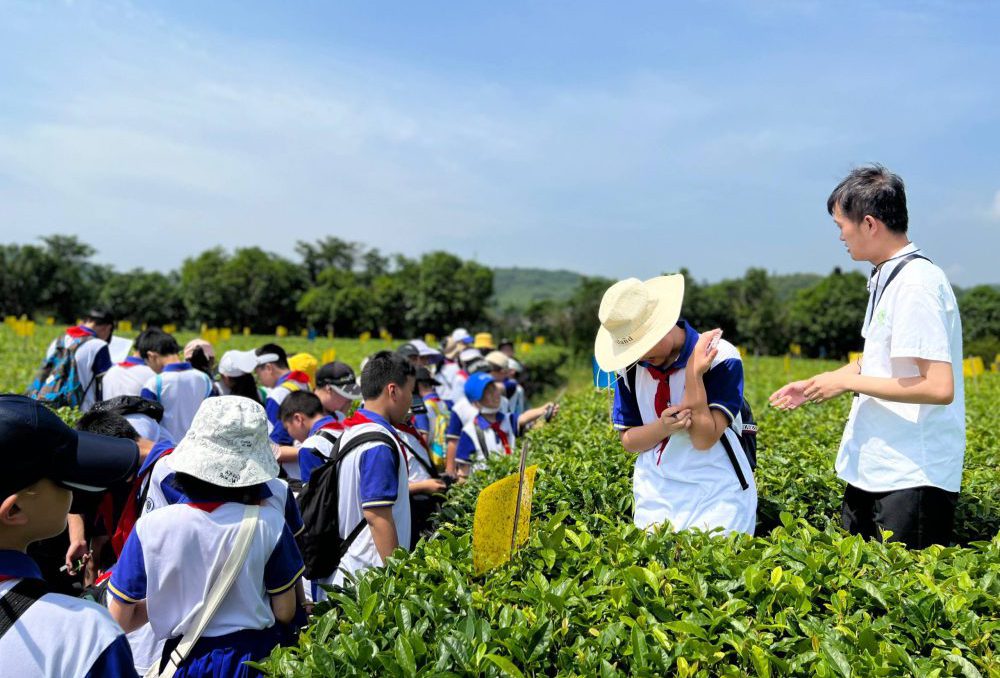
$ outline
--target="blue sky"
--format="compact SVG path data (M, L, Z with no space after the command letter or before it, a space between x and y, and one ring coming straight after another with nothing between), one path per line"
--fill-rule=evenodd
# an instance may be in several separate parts
M258 245L291 256L295 241L335 235L407 255L443 248L490 265L563 268L612 277L647 277L686 266L699 278L717 280L759 265L775 272L815 271L852 266L825 211L825 199L838 180L856 164L879 160L902 175L908 186L912 238L962 286L1000 281L1000 80L1000 4L983 2L446 2L270 3L184 0L45 3L0 1L0 221L4 242L28 242L48 232L74 233L99 248L99 259L118 266L168 269L209 246Z

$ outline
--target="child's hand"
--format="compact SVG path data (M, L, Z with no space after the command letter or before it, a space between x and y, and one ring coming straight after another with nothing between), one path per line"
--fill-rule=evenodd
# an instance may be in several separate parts
M715 329L708 332L701 334L689 359L689 364L697 375L703 375L710 369L712 364L718 353L718 343L722 335L722 329Z
M691 421L691 410L687 408L683 408L679 406L667 407L661 414L659 420L664 428L664 437L670 436L677 432L690 429Z

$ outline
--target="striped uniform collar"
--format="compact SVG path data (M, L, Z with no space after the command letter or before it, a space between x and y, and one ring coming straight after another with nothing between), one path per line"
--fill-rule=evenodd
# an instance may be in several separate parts
M188 370L193 369L191 363L183 361L181 362L172 363L167 365L163 367L163 372L179 372Z
M43 579L41 572L37 564L26 554L18 551L10 550L0 550L0 581L12 579L28 578L35 579Z

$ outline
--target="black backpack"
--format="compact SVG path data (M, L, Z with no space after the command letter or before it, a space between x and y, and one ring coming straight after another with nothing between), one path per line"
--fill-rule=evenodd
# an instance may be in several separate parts
M138 396L124 395L101 401L94 404L90 411L110 412L124 416L138 414L145 415L158 423L162 421L164 410L162 404Z
M298 544L305 566L305 576L311 580L323 579L334 573L349 548L367 524L364 517L345 538L340 536L339 497L339 471L341 463L348 453L362 445L376 442L386 444L397 452L394 456L398 474L399 456L396 440L387 433L372 431L359 434L352 438L341 448L340 443L342 437L331 440L333 446L328 460L313 449L314 454L323 459L324 463L313 471L298 497L298 502L304 526L297 539Z
M740 411L740 417L742 421L742 430L737 430L735 422L729 427L736 435L748 460L751 470L757 470L757 435L758 429L749 403L744 397ZM739 463L734 449L728 436L724 432L720 440L724 447L735 471L743 490L748 489L749 485Z

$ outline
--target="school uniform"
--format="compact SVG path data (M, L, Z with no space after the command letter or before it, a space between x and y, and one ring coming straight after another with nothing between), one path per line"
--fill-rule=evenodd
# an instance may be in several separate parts
M165 410L160 425L171 440L180 441L186 433L201 403L213 394L213 382L205 373L192 367L189 362L179 362L166 365L161 373L147 381L141 392L141 397L160 403Z
M411 420L410 424L395 427L406 453L408 482L413 483L439 477L425 433L417 427L416 421ZM440 497L425 493L409 494L411 531L410 549L415 548L417 542L428 530L431 519L440 506Z
M865 341L860 374L887 379L919 376L916 359L950 362L954 380L954 400L948 405L914 404L893 402L861 394L854 398L836 460L837 475L848 483L843 510L845 529L877 538L879 525L894 532L894 538L917 548L950 541L955 505L960 491L966 444L962 331L958 305L944 271L926 259L913 258L895 273L904 258L919 251L911 242L881 266L869 282L870 297L862 332Z
M298 452L298 460L295 475L303 484L307 483L312 473L330 459L334 443L332 439L336 440L344 431L343 425L330 416L324 416L316 421L310 429L309 436L303 442Z
M457 362L452 360L446 359L436 372L435 377L440 384L438 391L441 397L446 403L450 409L455 401L465 396L461 388L458 388L456 381L461 368ZM464 389L464 380L461 385Z
M14 624L0 639L0 678L26 678L30 676L109 678L136 676L128 643L122 630L105 609L96 603L56 593L45 593L20 616ZM24 553L0 549L0 605L11 589L24 579L43 579L38 566Z
M127 604L145 600L152 631L157 639L166 641L164 653L171 651L190 628L198 609L202 606L234 545L245 507L242 503L199 500L167 506L141 516L109 581L108 592ZM263 505L260 512L256 532L245 561L230 590L188 658L180 666L176 677L216 675L238 676L257 675L241 664L266 657L282 638L270 606L270 598L294 587L305 567L283 514L272 506Z
M136 356L129 356L123 361L109 368L102 378L102 399L106 400L121 396L140 396L146 383L155 378L155 372L140 358Z
M515 426L509 414L498 412L492 422L479 414L463 426L456 447L456 463L471 466L471 471L484 469L492 456L512 454L516 438Z
M717 442L708 450L696 450L687 431L675 433L666 440L637 455L634 470L635 524L644 530L669 520L673 530L722 528L724 532L738 531L753 534L756 522L757 493L751 468L734 433L728 427L724 434L728 436L749 487L743 490L723 443ZM612 420L615 428L620 431L657 421L662 410L683 402L687 364L700 335L683 320L677 324L685 330L685 342L678 359L664 370L642 364L635 366L635 386L631 388L626 374L618 374ZM709 408L723 413L730 424L742 425L739 413L742 405L743 389L743 371L738 349L722 339L718 346L718 354L703 378Z
M415 416L415 427L424 432L431 452L437 460L443 461L446 453L446 434L451 417L451 412L447 404L435 391L422 397L428 412Z
M310 391L308 374L298 371L290 371L281 376L276 382L275 386L268 390L264 403L269 423L269 433L271 441L277 445L288 446L293 446L295 441L284 427L279 417L280 406L289 393L296 391ZM288 466L296 466L294 463Z
M363 407L345 421L345 430L341 438L341 450L349 443L350 439L363 433L376 431L390 434L396 442L393 446L376 442L364 444L349 452L341 464L338 480L340 535L345 539L364 519L364 509L391 506L398 542L404 549L409 546L411 533L407 459L393 427L385 418ZM370 528L365 527L347 550L336 573L318 583L341 585L348 574L356 574L371 567L380 567L384 564L375 546ZM325 599L325 594L317 590L318 599Z
M513 379L507 378L503 383L505 396L508 402L508 411L517 419L526 409L526 395L523 386Z
M50 358L55 352L58 341L65 347L74 341L84 340L75 353L74 358L77 377L83 391L83 398L80 405L80 410L85 413L99 400L103 400L101 378L112 366L108 343L97 337L95 330L84 326L75 326L67 329L64 335L52 341L47 349L46 358Z

